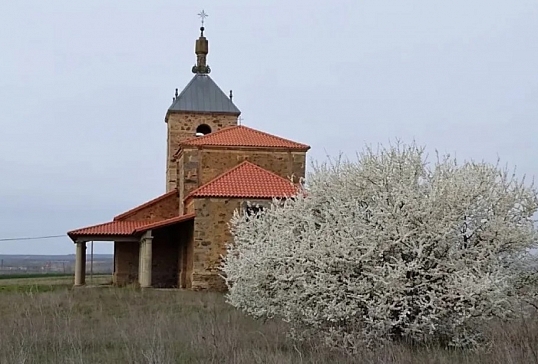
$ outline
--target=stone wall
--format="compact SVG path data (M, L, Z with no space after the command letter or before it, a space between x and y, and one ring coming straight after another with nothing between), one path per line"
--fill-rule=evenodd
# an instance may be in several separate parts
M222 291L227 290L223 279L219 277L220 272L219 268L221 261L221 255L226 255L226 246L232 239L228 224L235 210L242 207L245 201L240 199L214 198L193 198L196 215L194 224L193 249L193 262L192 285L192 290L209 290ZM262 199L262 203L267 201Z
M116 216L114 220L119 221L134 221L147 220L151 222L154 222L178 216L179 212L179 193L170 192L136 208L123 214Z
M201 159L201 167L200 174L201 184L205 184L216 177L246 160L251 162L286 179L294 175L294 182L296 182L305 175L305 170L306 152L281 151L268 149L266 150L231 150L225 149L221 150L209 149L200 149Z
M241 163L247 160L282 177L287 179L293 175L295 183L305 176L306 154L305 152L265 150L257 149L239 149L235 150L223 149L208 149L186 148L182 153L178 167L180 171L178 175L180 179L179 185L180 201L184 201L184 199L191 191L204 184Z
M200 150L190 148L186 149L182 152L181 159L182 164L177 166L180 170L179 175L182 180L178 184L181 189L179 189L179 200L182 204L185 202L184 200L188 193L200 186L200 180L199 175L201 163L200 162Z
M177 165L173 159L174 154L177 152L180 142L190 138L195 137L195 133L198 126L204 124L208 125L213 132L229 126L237 125L237 121L238 115L213 113L189 113L182 112L178 113L171 113L166 116L167 128L167 156L166 189L167 192L177 187L176 182L177 170L176 172Z
M115 270L113 278L115 285L122 286L129 284L138 284L139 254L139 243L135 242L114 242L114 255L115 263L114 261Z
M185 214L184 204L183 203L183 199L181 196L181 192L179 192L180 191L184 191L185 175L184 176L185 169L181 167L184 165L185 157L182 153L181 156L177 159L176 166L176 174L177 176L176 181L176 185L178 190L179 209L179 214L180 216L184 214Z
M192 199L188 199L190 200L186 201L185 208L185 214L192 214L196 212L195 209L194 200Z
M194 223L192 220L181 225L180 242L180 253L178 259L178 287L190 289L192 286L193 258L193 231Z

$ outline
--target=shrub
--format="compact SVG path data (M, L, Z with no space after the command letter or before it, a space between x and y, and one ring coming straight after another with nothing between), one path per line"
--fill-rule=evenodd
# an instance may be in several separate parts
M314 165L305 186L297 196L273 203L253 216L237 212L230 223L234 239L223 261L222 270L229 289L228 302L253 316L265 318L279 317L290 323L297 336L319 334L332 346L352 348L365 343L371 345L392 340L403 340L421 344L433 341L458 347L473 346L480 342L480 326L492 317L509 318L516 308L510 297L515 262L521 261L536 242L537 233L532 218L538 207L536 190L497 165L471 162L460 164L448 156L438 157L432 166L427 164L423 147L399 144L376 152L369 148L358 155L357 163L341 160Z

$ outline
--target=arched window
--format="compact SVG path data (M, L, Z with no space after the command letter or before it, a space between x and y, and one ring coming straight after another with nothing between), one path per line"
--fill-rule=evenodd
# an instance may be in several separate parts
M203 136L208 134L211 133L211 128L209 125L205 124L202 124L198 126L196 130L196 136Z

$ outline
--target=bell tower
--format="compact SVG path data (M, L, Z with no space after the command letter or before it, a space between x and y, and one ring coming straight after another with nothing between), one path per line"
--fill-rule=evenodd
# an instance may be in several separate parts
M208 74L212 71L207 63L207 56L209 52L209 44L207 39L204 35L204 21L207 16L203 10L199 15L202 19L201 33L195 44L196 64L191 68L194 76L180 94L177 88L172 103L167 112L165 118L167 125L167 146L166 191L168 192L176 188L177 165L173 158L182 141L211 133L226 127L237 125L240 110L233 104L231 90L229 97L224 93Z

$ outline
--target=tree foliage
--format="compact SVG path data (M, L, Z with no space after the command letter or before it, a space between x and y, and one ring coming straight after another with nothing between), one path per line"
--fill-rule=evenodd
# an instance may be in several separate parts
M320 334L331 345L348 348L365 343L374 344L389 340L405 340L422 344L434 340L459 347L477 344L480 339L480 324L493 317L507 318L514 309L510 296L514 262L522 260L536 242L537 233L532 218L538 207L537 192L503 168L485 163L466 162L460 165L450 157L440 157L430 166L426 161L424 149L417 146L400 144L377 150L367 149L359 154L356 162L341 160L314 165L305 186L296 197L276 201L253 217L237 211L230 224L235 241L229 246L222 268L229 290L227 298L231 304L256 317L281 318L290 323L296 334Z

